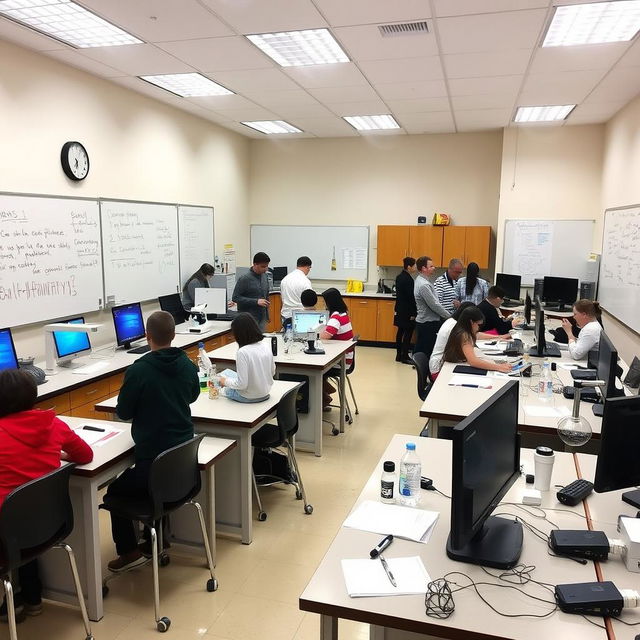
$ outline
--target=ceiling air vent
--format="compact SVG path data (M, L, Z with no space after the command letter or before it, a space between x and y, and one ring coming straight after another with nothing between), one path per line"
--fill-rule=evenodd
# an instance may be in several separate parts
M414 35L428 33L428 26L426 21L416 21L418 22L399 23L380 25L378 27L380 32L383 37L388 37L410 35Z

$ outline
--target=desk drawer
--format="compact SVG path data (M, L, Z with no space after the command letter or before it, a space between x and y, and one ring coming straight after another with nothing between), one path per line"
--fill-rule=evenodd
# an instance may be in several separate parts
M70 392L70 405L72 409L79 407L89 402L95 403L100 397L109 395L109 379L104 379L83 386Z
M228 333L222 336L223 341L223 345L231 344L231 343L235 342L235 338L231 332Z
M70 404L69 393L64 393L42 401L37 403L34 408L42 410L53 410L56 415L68 414L70 409Z
M113 420L113 414L95 410L95 405L100 402L108 399L110 397L108 394L102 397L97 397L91 401L71 409L70 415L74 417L79 417L88 419L107 420Z
M196 362L197 360L198 352L198 348L197 346L193 346L186 349L185 348L185 352L188 357L191 361Z
M222 337L217 337L206 340L204 344L205 346L205 351L209 352L222 346L223 346Z
M122 386L124 379L125 373L124 372L117 374L110 377L107 380L109 384L109 392L112 396L119 391Z

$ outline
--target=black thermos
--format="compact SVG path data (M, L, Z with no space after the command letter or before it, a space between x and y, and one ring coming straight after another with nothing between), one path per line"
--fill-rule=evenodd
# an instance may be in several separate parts
M278 344L277 337L272 335L271 340L271 344L272 354L277 357L278 349Z

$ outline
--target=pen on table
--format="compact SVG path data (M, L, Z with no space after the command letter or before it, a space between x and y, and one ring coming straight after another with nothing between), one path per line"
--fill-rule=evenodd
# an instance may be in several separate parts
M379 556L393 541L393 535L386 535L375 548L370 551L370 557L373 559Z
M493 387L491 386L482 386L474 384L469 384L463 383L465 384L455 384L450 386L452 386L472 388L481 388L490 389Z
M99 432L103 432L106 430L103 428L96 427L94 426L86 425L81 428L84 430L86 430Z
M397 584L392 573L391 572L389 568L386 560L381 553L380 555L379 553L379 558L390 582L391 582L392 586L397 587Z

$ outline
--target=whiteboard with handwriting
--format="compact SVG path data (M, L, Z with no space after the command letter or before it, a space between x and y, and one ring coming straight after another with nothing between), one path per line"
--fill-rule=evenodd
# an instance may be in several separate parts
M12 327L47 320L58 319L97 310L101 307L103 295L99 212L97 200L9 194L0 194L0 326Z
M603 308L633 330L640 333L640 205L605 210L603 240L598 295L598 299Z
M107 303L118 304L148 300L179 291L179 270L177 205L169 204L100 199L100 205L103 251L104 290Z
M188 278L199 269L202 264L208 263L213 265L215 252L214 245L214 213L212 207L185 205L178 205L178 214L180 259L180 285L184 286Z

